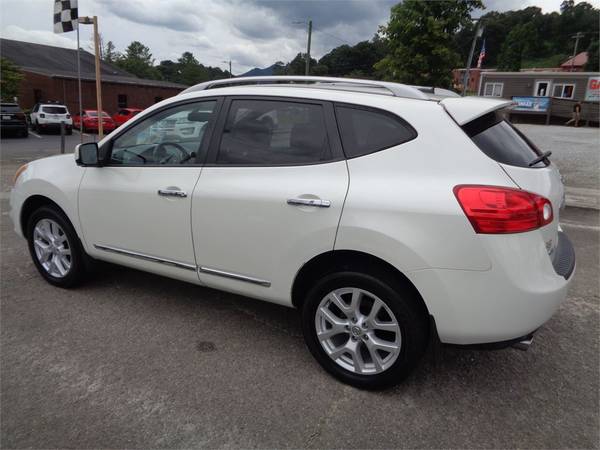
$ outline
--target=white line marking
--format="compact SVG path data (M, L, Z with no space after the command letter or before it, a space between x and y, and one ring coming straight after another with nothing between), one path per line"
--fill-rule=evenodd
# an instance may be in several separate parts
M81 133L79 130L73 129L73 131L78 133L79 134L83 134L85 136L90 136L89 134L85 133Z
M572 223L574 222L569 222L561 221L560 224L562 226L578 229L584 229L593 230L597 231L600 230L600 226L587 225Z
M39 139L43 138L42 137L34 132L33 131L29 131L29 135L30 134L34 136Z

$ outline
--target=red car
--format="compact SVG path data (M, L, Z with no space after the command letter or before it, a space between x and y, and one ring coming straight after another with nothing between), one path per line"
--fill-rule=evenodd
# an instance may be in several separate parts
M136 108L123 108L113 115L112 118L116 124L116 126L119 126L126 122L137 114L142 111L142 109Z
M83 110L82 119L83 117L83 125L81 118L78 113L73 115L73 127L80 129L82 132L91 131L98 131L98 114L96 110ZM117 127L114 121L107 113L103 111L101 116L103 125L103 131L107 133L113 131Z

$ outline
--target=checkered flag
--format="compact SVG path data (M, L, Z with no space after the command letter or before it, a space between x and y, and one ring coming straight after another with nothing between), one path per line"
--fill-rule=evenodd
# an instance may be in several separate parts
M54 24L54 33L62 33L74 31L78 25L78 13L77 0L54 0L54 14L53 18Z

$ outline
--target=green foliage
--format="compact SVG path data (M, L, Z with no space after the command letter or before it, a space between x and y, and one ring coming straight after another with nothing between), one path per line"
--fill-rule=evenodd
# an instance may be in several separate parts
M561 11L544 14L539 7L528 7L521 10L501 12L492 11L482 16L479 21L485 26L484 35L486 42L486 57L484 61L484 67L496 67L499 63L500 56L506 45L506 41L510 33L519 26L529 25L531 34L527 36L527 44L523 50L522 57L524 61L534 59L542 61L547 58L551 58L557 55L568 55L560 61L551 60L552 64L542 65L533 64L537 67L557 67L569 57L573 52L574 41L571 37L578 32L583 32L584 36L580 40L579 49L586 49L592 42L597 41L600 24L600 10L585 2L576 4L570 0L562 3ZM454 41L459 51L462 64L466 61L475 30L475 24L471 23L461 28L454 37ZM523 67L532 67L532 65L523 63ZM508 53L515 52L511 48Z
M23 78L23 75L19 67L17 66L9 60L4 58L0 58L0 99L12 102L18 93L20 83Z
M512 29L506 38L502 47L498 63L498 70L503 71L518 71L521 69L523 56L528 50L528 48L532 39L537 32L531 23L527 24L519 25Z
M588 55L588 61L585 66L585 71L591 71L596 72L600 71L600 65L599 44L599 40L594 40L587 49Z
M386 56L387 48L386 41L375 35L372 41L363 41L353 46L343 45L335 48L319 60L318 65L326 67L328 76L354 76L360 73L362 78L371 78L375 76L374 64ZM318 73L310 71L315 75Z
M156 68L164 80L187 85L194 85L205 81L225 78L229 78L229 72L218 68L202 65L194 56L191 52L184 52L180 58L175 62L168 60L162 61Z
M392 7L389 23L381 30L388 43L388 54L375 65L378 74L389 80L399 81L410 84L450 87L452 79L451 69L459 65L460 58L452 39L459 28L471 22L470 13L475 9L484 7L481 0L450 0L429 1L407 0Z
M299 52L293 60L286 64L278 65L274 70L274 75L305 75L305 67L306 61L305 54ZM310 74L314 76L314 69L317 64L317 60L311 57L310 64ZM320 66L317 70L322 73L324 69Z
M126 49L124 53L120 57L116 59L115 64L119 67L128 72L141 78L152 79L160 79L160 72L153 66L154 60L149 48L138 41L133 41Z
M120 57L121 55L116 51L116 47L112 41L108 41L103 47L102 56L104 61L105 61L112 64L116 62Z

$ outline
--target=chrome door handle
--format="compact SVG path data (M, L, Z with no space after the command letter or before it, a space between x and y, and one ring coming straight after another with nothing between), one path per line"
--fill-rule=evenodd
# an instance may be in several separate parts
M331 202L328 200L315 199L303 198L291 198L287 200L287 204L292 205L296 205L313 206L318 207L327 208L331 206Z
M159 189L158 191L158 195L163 196L168 196L184 198L187 197L187 193L185 191L173 189Z

